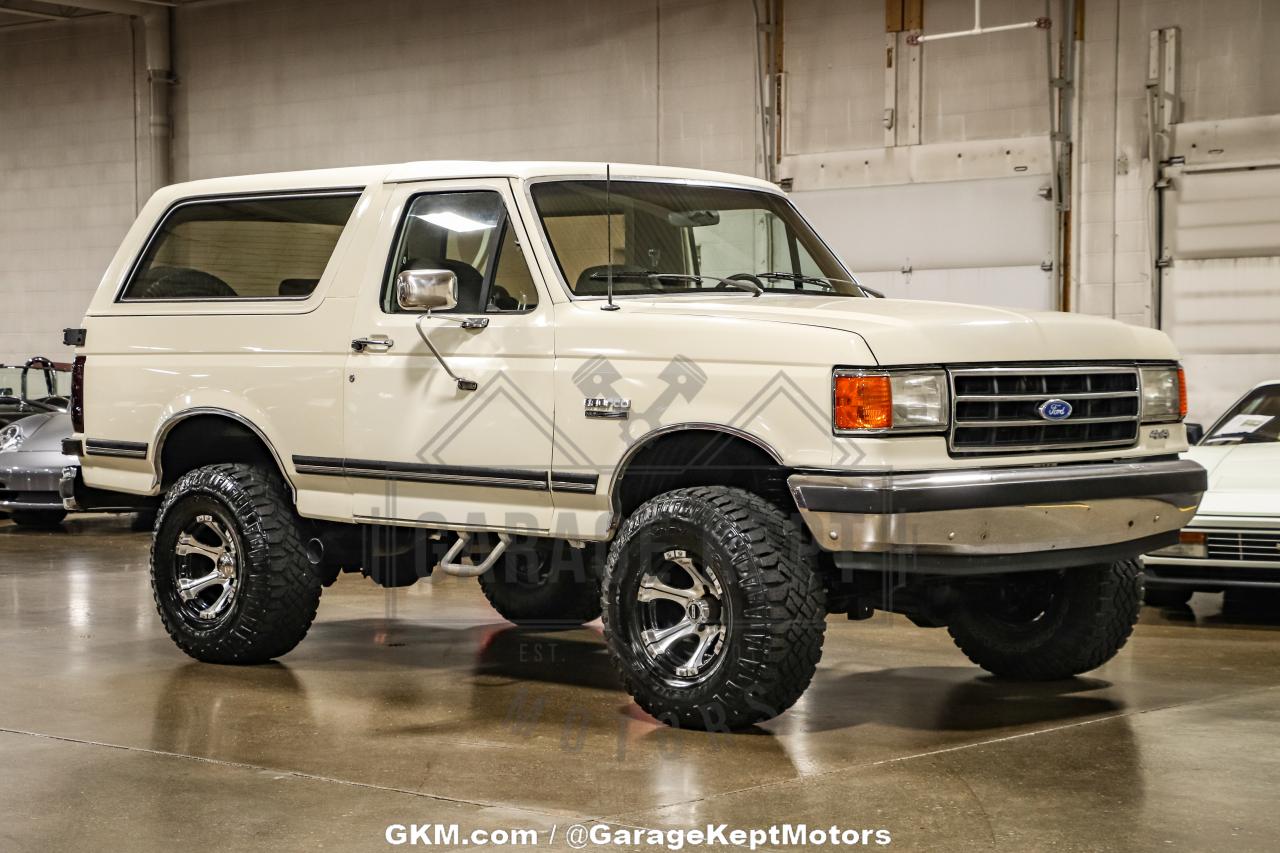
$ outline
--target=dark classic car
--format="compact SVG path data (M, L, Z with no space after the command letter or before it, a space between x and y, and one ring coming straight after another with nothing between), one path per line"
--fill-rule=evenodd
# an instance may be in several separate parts
M69 395L71 375L71 364L58 363L43 357L34 357L21 366L0 364L0 427L6 426L14 421L35 414L68 411Z

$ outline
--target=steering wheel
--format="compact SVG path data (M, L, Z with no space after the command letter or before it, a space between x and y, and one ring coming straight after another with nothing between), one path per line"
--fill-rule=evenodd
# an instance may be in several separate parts
M740 273L724 277L729 280L738 280L751 282L761 289L761 291L767 291L768 289L760 278L750 273ZM721 281L715 286L714 290L726 290L730 288L726 281Z

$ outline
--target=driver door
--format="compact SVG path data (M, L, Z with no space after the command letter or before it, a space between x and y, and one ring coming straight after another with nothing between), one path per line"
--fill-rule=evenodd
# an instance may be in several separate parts
M358 519L411 521L428 526L541 531L550 529L551 503L553 328L551 306L525 247L529 245L507 179L412 183L398 187L390 200L379 244L391 247L391 258L373 259L355 311L352 332L353 345L345 387L345 472L353 494L353 513ZM405 269L447 269L458 281L458 307L425 315L403 312L395 302L394 280ZM418 324L456 375L478 384L474 391L460 389L418 334Z

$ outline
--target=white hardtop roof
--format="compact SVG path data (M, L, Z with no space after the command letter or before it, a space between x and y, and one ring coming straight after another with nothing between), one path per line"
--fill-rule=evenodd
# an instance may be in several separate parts
M336 168L203 179L164 187L161 192L172 199L194 196L312 189L361 188L373 184L449 179L509 177L519 179L551 177L605 177L606 164L602 162L542 161L481 161L439 160L383 165ZM608 165L614 179L646 178L728 184L778 192L778 186L757 178L712 171L665 166L613 163Z

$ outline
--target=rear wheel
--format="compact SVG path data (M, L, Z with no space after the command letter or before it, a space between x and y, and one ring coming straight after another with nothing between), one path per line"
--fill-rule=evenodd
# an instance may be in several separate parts
M594 544L578 550L561 541L538 540L513 546L495 568L479 576L479 583L488 601L502 617L518 625L557 628L577 627L598 618L601 614L599 550Z
M1067 678L1097 668L1115 655L1126 642L1137 620L1143 596L1143 577L1137 562L1129 560L1051 572L1019 573L966 584L961 593L961 604L950 614L947 627L956 645L975 663L995 675L1022 680L1051 680Z
M16 525L25 528L47 530L57 528L65 519L68 513L64 510L56 509L54 510L21 510L13 511L11 517Z
M605 637L628 691L645 711L667 724L710 729L739 728L777 716L794 703L810 683L820 657L825 627L825 599L808 538L783 512L757 495L729 487L696 487L669 492L644 503L623 525L609 553L603 584Z
M163 624L174 642L191 657L207 662L243 664L260 663L287 653L305 636L316 614L322 584L304 555L301 522L278 474L261 467L242 464L217 464L187 473L170 489L159 512L151 551L151 577L153 592Z

